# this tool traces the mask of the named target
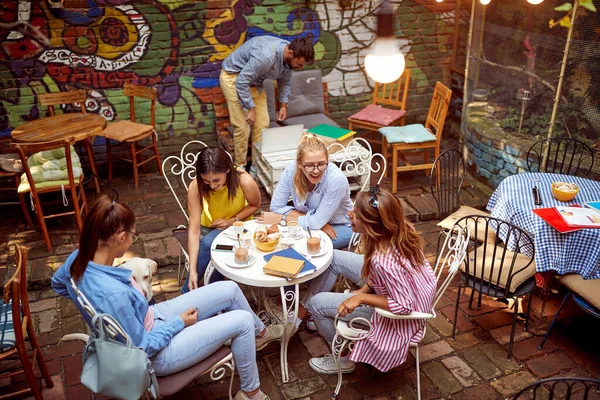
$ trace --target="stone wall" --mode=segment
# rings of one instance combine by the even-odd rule
[[[187,2],[172,0],[157,1],[93,0],[89,3],[73,0],[64,0],[64,8],[50,8],[48,1],[4,0],[0,6],[3,22],[22,20],[31,23],[50,39],[52,45],[45,47],[32,37],[9,29],[0,30],[2,45],[0,53],[0,131],[6,132],[26,121],[45,116],[46,110],[38,108],[37,97],[40,93],[84,89],[88,91],[87,110],[104,116],[109,121],[129,118],[128,104],[122,95],[123,82],[132,82],[158,89],[157,124],[162,152],[171,153],[191,137],[214,143],[215,117],[210,95],[218,90],[218,77],[223,59],[248,38],[269,34],[291,39],[301,36],[311,37],[315,44],[317,64],[329,86],[329,107],[331,116],[345,126],[347,117],[370,101],[373,82],[364,73],[363,60],[374,37],[375,15],[379,1],[364,0],[351,2],[312,0],[308,1],[216,0]],[[397,11],[397,34],[401,41],[412,76],[408,121],[422,121],[426,115],[435,81],[451,82],[449,69],[454,2],[433,3],[427,0],[393,1]],[[344,10],[340,4],[348,4]],[[96,151],[102,153],[102,145]]]

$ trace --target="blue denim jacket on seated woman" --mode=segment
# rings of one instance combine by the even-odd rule
[[[90,261],[80,281],[76,283],[79,289],[87,298],[98,313],[108,313],[119,322],[131,339],[134,345],[144,350],[151,357],[165,347],[173,337],[184,328],[183,320],[179,316],[170,320],[165,324],[160,324],[147,333],[144,327],[144,320],[149,306],[146,299],[131,283],[131,270],[97,264]],[[52,288],[60,295],[71,298],[89,324],[90,318],[77,301],[77,296],[70,284],[70,268],[78,253],[76,249],[55,273],[51,281]]]

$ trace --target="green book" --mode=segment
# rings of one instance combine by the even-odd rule
[[[347,138],[355,134],[357,132],[346,129],[325,124],[320,124],[308,130],[308,131],[317,135],[323,136],[334,139],[338,141],[342,141]]]

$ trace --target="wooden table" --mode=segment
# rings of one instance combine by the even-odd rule
[[[70,137],[74,137],[76,141],[80,141],[84,143],[93,174],[97,193],[100,193],[96,167],[90,142],[90,139],[103,131],[107,124],[106,119],[99,115],[88,113],[71,113],[42,118],[26,123],[10,132],[15,141],[24,142],[41,142],[65,139]]]

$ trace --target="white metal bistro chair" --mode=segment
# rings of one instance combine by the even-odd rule
[[[201,150],[207,146],[203,141],[193,140],[186,143],[181,149],[179,156],[175,155],[171,155],[165,159],[162,164],[163,175],[184,216],[189,224],[189,217],[186,210],[187,200],[187,192],[190,184],[196,177],[196,170],[195,165]],[[180,248],[180,252],[178,266],[178,282],[182,280],[181,269],[181,257],[184,256],[185,260],[184,266],[185,272],[189,272],[189,255],[187,249],[187,227],[184,225],[179,225],[173,232],[174,236],[178,241]],[[180,196],[184,197],[182,203]]]
[[[229,400],[233,399],[232,392],[233,378],[235,374],[235,362],[230,348],[226,346],[220,346],[212,355],[193,366],[179,372],[166,376],[161,376],[157,377],[156,382],[149,387],[148,391],[154,399],[159,399],[165,396],[173,395],[186,386],[195,379],[203,375],[208,374],[213,381],[221,380],[225,375],[228,368],[231,372],[229,388]],[[79,289],[71,277],[71,286],[77,295],[77,301],[82,308],[91,319],[98,313],[94,308],[83,293]],[[108,334],[117,341],[119,337],[127,338],[128,336],[114,320],[111,316],[106,315],[103,320],[106,324]]]
[[[434,272],[439,283],[442,278],[443,281],[436,291],[430,313],[412,312],[406,315],[396,315],[389,311],[374,307],[375,312],[387,318],[393,319],[410,320],[415,319],[423,321],[423,338],[425,334],[426,328],[425,322],[436,317],[435,307],[452,281],[461,264],[465,261],[470,235],[469,227],[454,226],[446,235],[442,252],[437,258]],[[333,394],[333,399],[338,396],[342,384],[342,375],[340,358],[345,349],[351,351],[355,343],[368,338],[372,327],[370,321],[360,316],[349,321],[342,321],[338,313],[335,318],[334,322],[336,329],[336,334],[331,345],[332,353],[338,367],[338,380],[336,388]],[[410,347],[414,348],[414,354],[416,362],[417,389],[418,399],[421,400],[420,385],[420,376],[419,343],[411,343]],[[443,275],[445,270],[449,271],[444,279]]]

